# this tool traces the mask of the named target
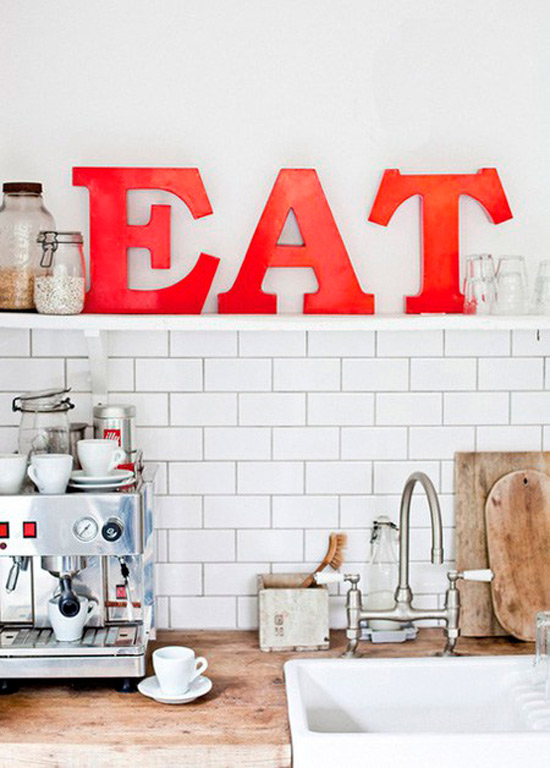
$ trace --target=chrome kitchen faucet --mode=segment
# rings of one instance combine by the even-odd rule
[[[346,601],[347,619],[347,649],[344,655],[348,657],[356,656],[361,633],[360,622],[377,619],[391,620],[401,624],[422,619],[440,620],[445,622],[446,644],[441,655],[453,655],[459,635],[460,594],[457,588],[457,580],[461,578],[478,581],[490,581],[492,577],[491,571],[487,570],[456,572],[451,570],[448,574],[449,584],[445,598],[445,607],[441,609],[418,609],[413,606],[413,595],[409,583],[409,556],[411,499],[416,484],[420,482],[427,496],[431,519],[432,537],[431,560],[433,564],[443,564],[443,542],[441,514],[437,495],[434,485],[427,475],[421,472],[414,472],[406,481],[402,494],[400,510],[399,571],[398,583],[393,607],[388,609],[364,610],[362,603],[362,594],[358,586],[360,576],[353,574],[340,575],[338,580],[344,580],[350,583]],[[320,584],[325,580],[320,573],[318,580]],[[329,574],[325,581],[333,581]]]

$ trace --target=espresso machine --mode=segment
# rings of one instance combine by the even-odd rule
[[[0,691],[9,692],[11,680],[29,678],[116,678],[123,681],[122,690],[130,690],[133,679],[145,676],[147,643],[155,637],[153,566],[153,468],[138,471],[135,486],[116,492],[73,492],[60,495],[41,495],[28,489],[17,495],[0,497]],[[70,618],[80,609],[79,597],[86,597],[93,606],[80,640],[73,642],[56,641],[48,615],[48,603],[54,596],[61,614]]]

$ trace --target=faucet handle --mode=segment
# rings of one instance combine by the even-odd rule
[[[460,579],[469,581],[484,582],[491,582],[495,576],[491,569],[472,569],[474,570],[454,571],[449,571],[447,575],[450,582],[453,586]]]
[[[336,583],[346,581],[355,586],[356,586],[361,578],[359,574],[345,574],[338,572],[320,572],[315,574],[314,579],[317,584],[323,584]]]

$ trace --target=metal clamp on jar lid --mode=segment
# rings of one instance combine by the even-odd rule
[[[69,397],[62,397],[71,391],[70,388],[64,389],[44,390],[25,393],[15,398],[12,402],[12,410],[26,412],[52,412],[67,411],[75,407]]]

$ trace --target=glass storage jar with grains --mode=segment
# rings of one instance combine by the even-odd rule
[[[41,249],[36,240],[40,231],[56,229],[54,219],[44,206],[42,195],[42,184],[27,182],[11,182],[3,184],[3,200],[0,209],[0,310],[34,310],[34,278],[40,271]]]
[[[34,286],[34,299],[37,311],[42,314],[65,315],[79,314],[83,310],[85,295],[85,268],[83,252],[83,239],[80,232],[68,232],[44,231],[38,235],[38,241],[42,247],[42,256],[40,264],[45,273],[36,276]]]

